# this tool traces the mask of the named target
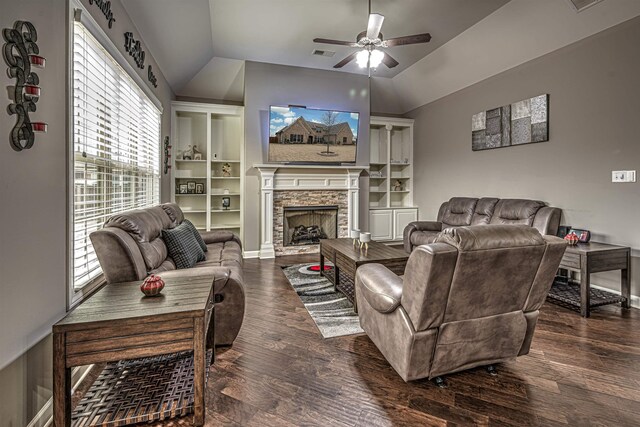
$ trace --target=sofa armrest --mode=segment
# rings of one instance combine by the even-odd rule
[[[90,233],[90,238],[107,283],[115,283],[140,280],[147,276],[146,265],[138,245],[128,233],[116,227],[106,227]]]
[[[400,304],[402,294],[403,282],[401,278],[384,266],[380,264],[367,264],[358,268],[356,275],[356,286],[357,290],[375,310],[381,313],[392,313]]]
[[[547,207],[545,206],[538,210],[534,218],[532,226],[538,230],[543,235],[547,235],[556,236],[560,222],[562,212],[560,208],[552,207]]]
[[[241,241],[238,236],[231,232],[218,230],[216,231],[199,231],[200,234],[205,244],[220,243],[230,241],[235,241],[242,247]]]
[[[441,232],[443,226],[441,222],[437,221],[415,221],[408,224],[405,228],[403,232],[403,238],[404,248],[407,253],[411,253],[412,251],[411,234],[417,231],[434,231]]]

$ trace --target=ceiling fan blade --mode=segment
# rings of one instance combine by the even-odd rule
[[[371,13],[369,17],[366,35],[368,39],[372,40],[378,38],[384,19],[383,15],[375,13]]]
[[[337,40],[320,38],[315,38],[314,37],[313,42],[318,43],[330,44],[335,45],[341,45],[353,47],[357,47],[359,46],[357,43],[346,41]]]
[[[383,63],[389,68],[393,68],[400,64],[399,63],[399,62],[385,52],[384,51],[384,55],[382,59],[382,63]]]
[[[394,38],[386,40],[385,41],[386,46],[389,47],[404,45],[423,43],[427,43],[431,40],[431,36],[428,32],[423,34],[419,34],[401,37]]]
[[[345,58],[333,66],[333,68],[341,68],[347,64],[355,59],[358,52],[359,51],[356,51],[349,55]]]

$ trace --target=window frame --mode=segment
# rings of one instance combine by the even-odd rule
[[[76,11],[80,11],[80,21],[91,34],[109,54],[122,68],[155,106],[160,114],[160,137],[162,133],[162,124],[163,106],[146,82],[100,26],[93,18],[91,14],[79,0],[68,0],[67,9],[67,59],[66,76],[67,86],[66,109],[67,114],[66,129],[66,176],[67,180],[66,191],[67,210],[66,233],[66,252],[67,310],[71,310],[91,295],[106,283],[102,274],[79,289],[74,287],[74,249],[73,245],[74,233],[74,202],[75,166],[73,136],[74,128],[74,88],[73,84],[74,74],[73,62],[74,58],[74,25],[76,21]],[[161,139],[158,143],[159,161],[158,167],[161,172]],[[162,193],[162,173],[160,172],[158,182],[160,196]]]

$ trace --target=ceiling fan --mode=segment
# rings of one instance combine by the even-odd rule
[[[389,68],[393,68],[399,65],[398,61],[380,49],[391,47],[411,44],[426,43],[431,40],[431,35],[427,33],[413,35],[394,38],[385,40],[380,32],[384,19],[383,15],[375,13],[371,13],[371,0],[368,0],[369,16],[367,30],[360,33],[356,36],[356,42],[345,41],[321,38],[313,38],[314,43],[320,43],[355,47],[360,49],[354,52],[333,66],[333,68],[341,68],[355,59],[360,68],[364,68],[368,66],[375,69],[382,63]]]

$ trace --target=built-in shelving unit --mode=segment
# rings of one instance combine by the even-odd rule
[[[402,233],[405,227],[409,222],[417,220],[418,210],[413,203],[413,120],[409,119],[380,117],[370,117],[370,158],[369,181],[369,220],[372,239],[380,241],[395,241],[402,240]]]
[[[244,140],[243,107],[200,103],[174,102],[172,106],[172,143],[173,147],[172,188],[172,200],[180,205],[186,217],[198,228],[204,230],[226,230],[234,232],[243,238],[242,231],[243,205],[242,191],[244,178],[242,174],[244,158]],[[201,184],[203,194],[179,194],[180,185],[190,183]],[[200,153],[201,158],[197,160],[183,159],[184,152],[195,145]],[[230,205],[227,209],[223,208],[223,198],[229,198]],[[228,175],[223,169],[227,169]]]

